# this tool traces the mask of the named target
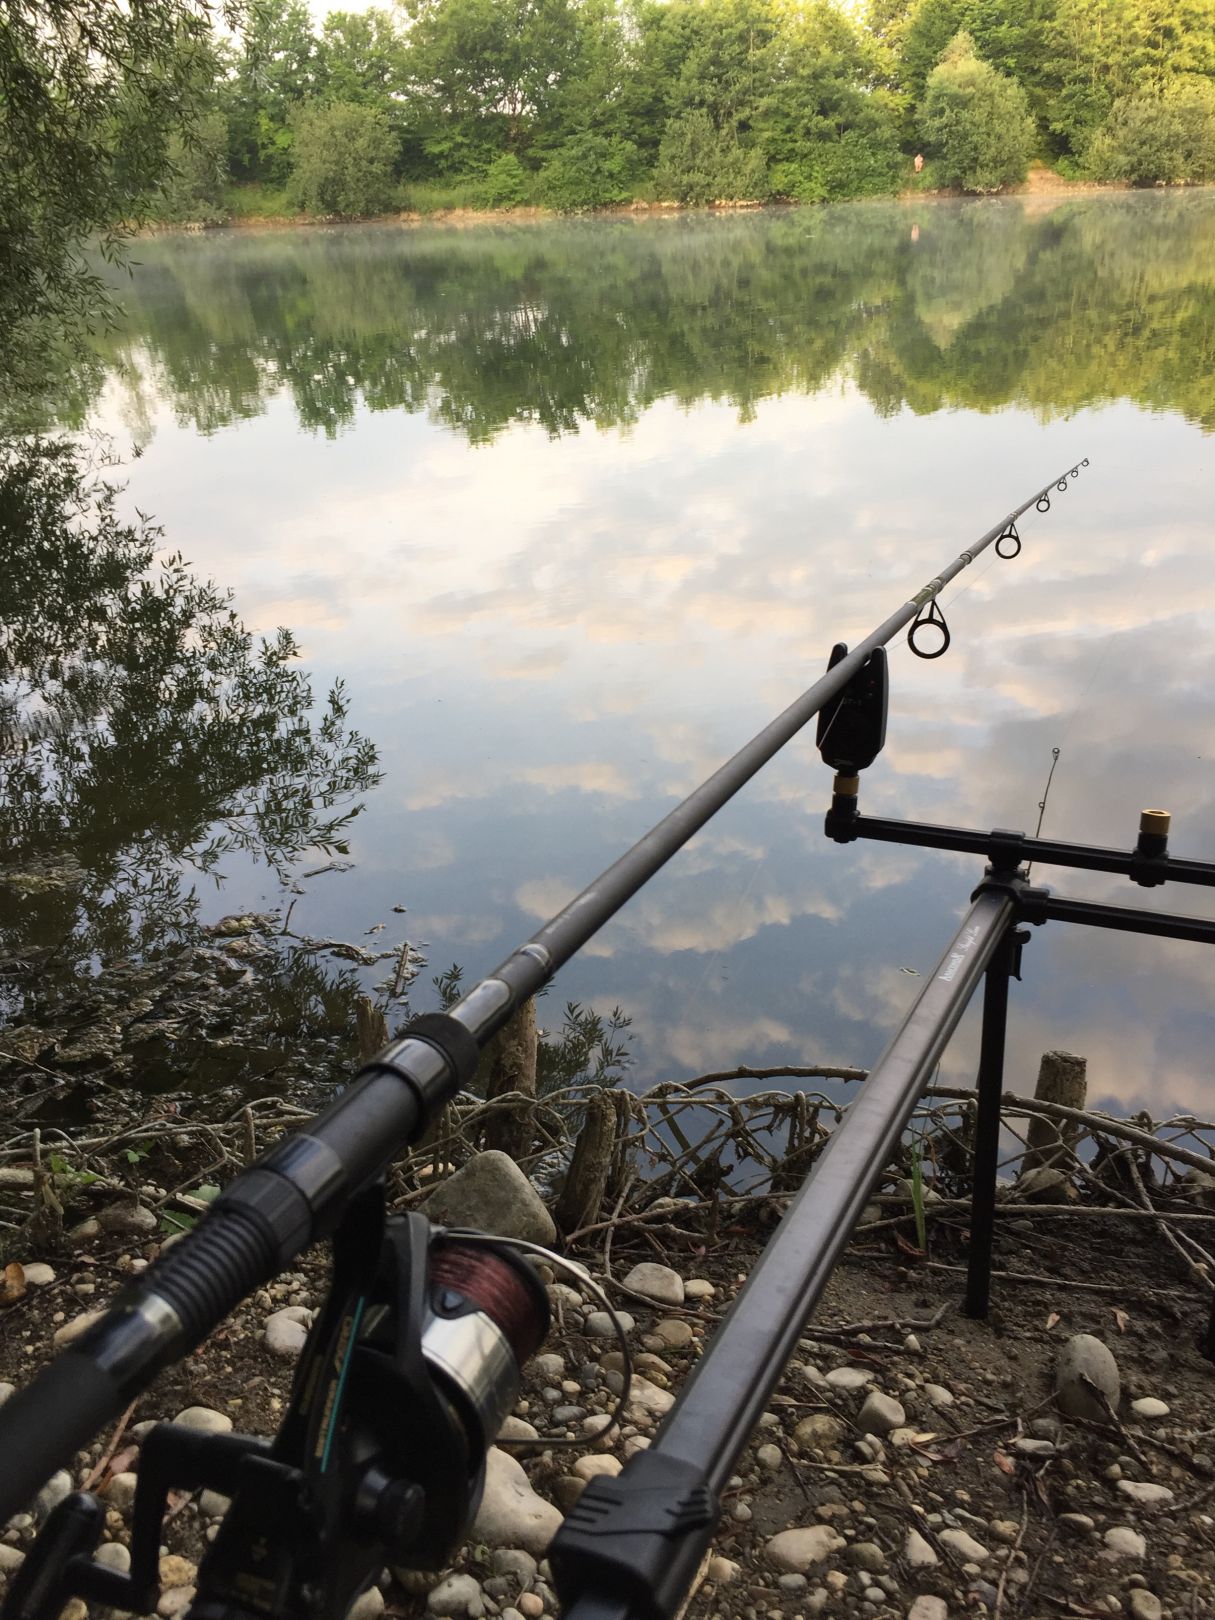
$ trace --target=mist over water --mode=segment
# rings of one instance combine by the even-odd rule
[[[56,383],[48,414],[139,447],[123,500],[157,516],[170,547],[226,587],[253,629],[293,628],[318,689],[344,678],[355,724],[378,743],[386,776],[354,830],[355,870],[310,884],[294,922],[321,935],[355,938],[400,904],[435,966],[486,972],[817,676],[835,639],[856,641],[1024,496],[1087,455],[1091,465],[1045,517],[1029,514],[1018,561],[979,560],[942,597],[954,644],[938,663],[893,648],[888,747],[862,784],[863,811],[1033,831],[1054,747],[1062,749],[1043,824],[1050,836],[1130,846],[1144,805],[1171,809],[1175,853],[1215,859],[1215,556],[1210,519],[1215,451],[1215,194],[886,205],[735,215],[406,230],[371,227],[140,241],[122,328],[99,342],[96,373]],[[982,863],[886,846],[828,844],[821,831],[831,780],[807,737],[794,743],[559,976],[541,1018],[570,998],[633,1015],[636,1080],[677,1078],[740,1064],[872,1063],[951,936]],[[1093,1101],[1211,1112],[1215,959],[1200,947],[1050,926],[1034,934],[1011,1005],[1008,1084],[1031,1087],[1040,1051],[1056,1045],[1088,1055]],[[1137,889],[1122,879],[1038,870],[1060,892],[1212,915],[1203,891]],[[206,905],[215,914],[276,901],[267,877],[241,867]],[[944,1075],[964,1083],[973,1072],[978,1018],[969,1019],[945,1058]]]

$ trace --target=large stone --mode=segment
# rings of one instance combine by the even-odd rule
[[[804,1573],[844,1545],[843,1539],[831,1526],[821,1524],[779,1532],[768,1541],[766,1551],[771,1562],[781,1571]]]
[[[440,1617],[465,1617],[469,1620],[478,1620],[486,1613],[484,1598],[479,1582],[470,1574],[454,1574],[449,1576],[430,1592],[427,1599],[427,1607],[431,1614]]]
[[[84,1313],[57,1328],[53,1335],[53,1343],[56,1349],[63,1349],[82,1337],[94,1323],[100,1320],[105,1313],[103,1310],[93,1310]]]
[[[516,1460],[495,1446],[487,1453],[485,1489],[469,1539],[492,1547],[521,1548],[541,1558],[562,1520],[559,1510],[539,1496],[532,1488],[522,1467]]]
[[[939,1558],[934,1548],[918,1530],[913,1527],[907,1530],[903,1550],[903,1558],[912,1570],[934,1567],[939,1563]]]
[[[230,1416],[212,1408],[196,1405],[187,1408],[178,1413],[174,1420],[177,1425],[199,1432],[212,1434],[232,1432],[233,1422]]]
[[[307,1338],[308,1322],[302,1319],[311,1316],[304,1308],[290,1306],[273,1313],[266,1320],[264,1332],[264,1342],[273,1355],[290,1360],[296,1359],[304,1347]]]
[[[530,1181],[507,1154],[494,1150],[477,1154],[436,1189],[421,1208],[426,1217],[439,1225],[468,1227],[544,1245],[553,1243],[556,1235],[555,1223]]]
[[[1155,1508],[1164,1506],[1174,1501],[1174,1493],[1169,1487],[1147,1482],[1138,1482],[1122,1479],[1117,1481],[1116,1488],[1122,1496],[1137,1506],[1147,1508]]]
[[[624,1279],[624,1286],[660,1304],[671,1306],[680,1306],[684,1303],[685,1289],[682,1277],[672,1268],[653,1262],[643,1262],[634,1266]]]
[[[1131,1411],[1138,1418],[1144,1420],[1156,1420],[1161,1419],[1169,1415],[1170,1409],[1166,1402],[1154,1397],[1143,1397],[1131,1402]]]
[[[1161,1620],[1163,1608],[1160,1598],[1146,1589],[1134,1589],[1128,1595],[1129,1607],[1132,1620]]]
[[[883,1435],[903,1426],[907,1420],[903,1405],[893,1398],[875,1390],[867,1395],[857,1419],[857,1425],[863,1434]]]
[[[916,1598],[908,1612],[907,1620],[948,1620],[949,1612],[947,1602],[938,1596],[925,1594]]]
[[[1056,1367],[1055,1396],[1058,1407],[1065,1415],[1100,1422],[1108,1419],[1106,1401],[1110,1410],[1117,1412],[1121,1390],[1119,1369],[1111,1350],[1099,1339],[1087,1333],[1070,1337],[1061,1350]]]
[[[1146,1555],[1146,1540],[1140,1533],[1128,1526],[1114,1526],[1106,1530],[1103,1539],[1105,1547],[1110,1555],[1116,1558],[1131,1558],[1141,1562]]]
[[[986,1561],[990,1556],[989,1550],[962,1528],[941,1530],[939,1537],[942,1545],[965,1561],[980,1564]]]
[[[834,1446],[840,1441],[845,1433],[845,1424],[831,1413],[814,1413],[799,1421],[793,1432],[793,1442],[801,1450],[825,1449]]]
[[[154,1212],[137,1204],[119,1204],[99,1212],[96,1218],[103,1231],[110,1235],[131,1236],[145,1236],[157,1231],[158,1219]]]

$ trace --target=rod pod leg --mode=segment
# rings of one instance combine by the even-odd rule
[[[972,1318],[985,1318],[989,1310],[1001,1107],[1009,986],[1009,981],[1017,969],[1022,939],[1014,924],[1010,921],[986,970],[977,1090],[978,1094],[965,1313]]]

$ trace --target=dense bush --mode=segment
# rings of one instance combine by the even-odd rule
[[[294,163],[288,189],[292,204],[305,211],[322,215],[367,216],[382,212],[394,198],[393,173],[398,144],[384,111],[363,105],[310,102],[302,104],[294,114],[292,151]]]
[[[487,168],[477,188],[479,205],[485,208],[507,208],[520,206],[527,200],[529,187],[529,175],[518,158],[512,153],[505,153],[496,158]]]
[[[920,127],[925,144],[935,157],[941,183],[975,193],[993,192],[1025,179],[1036,135],[1024,91],[1015,81],[1001,74],[977,57],[969,34],[958,33],[929,77],[920,111]]]
[[[656,175],[659,191],[663,196],[685,204],[702,205],[719,200],[754,199],[769,196],[771,189],[762,153],[741,145],[733,129],[718,129],[706,111],[697,108],[667,122],[660,147]]]
[[[564,211],[606,207],[632,200],[643,166],[641,156],[634,142],[621,138],[585,133],[567,139],[544,165],[540,174],[541,196],[549,206]]]
[[[1110,115],[1089,146],[1086,165],[1094,178],[1125,181],[1138,186],[1189,180],[1205,180],[1215,177],[1215,87],[1207,80],[1186,75],[1163,95],[1142,95],[1122,98],[1113,104]]]

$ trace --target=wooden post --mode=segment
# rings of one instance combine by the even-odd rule
[[[367,1063],[387,1044],[389,1039],[385,1014],[367,995],[359,995],[355,1002],[357,1038],[360,1062]]]
[[[518,1092],[530,1099],[535,1099],[538,1038],[534,1000],[530,999],[521,1005],[495,1039],[491,1052],[485,1097],[489,1101],[512,1092]],[[533,1105],[529,1102],[491,1116],[486,1125],[484,1137],[486,1149],[499,1149],[517,1159],[531,1150],[533,1135]]]
[[[555,1213],[556,1225],[564,1235],[594,1223],[599,1218],[615,1152],[617,1133],[617,1107],[614,1093],[605,1090],[592,1096],[586,1105],[583,1127],[578,1137]]]
[[[1034,1099],[1082,1110],[1086,1107],[1086,1058],[1059,1050],[1042,1054]],[[1079,1135],[1079,1123],[1035,1116],[1028,1122],[1028,1150],[1022,1163],[1022,1174],[1033,1168],[1066,1165]]]

